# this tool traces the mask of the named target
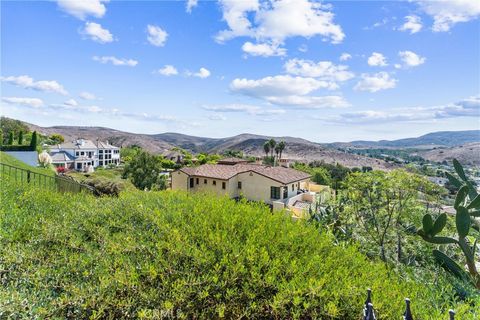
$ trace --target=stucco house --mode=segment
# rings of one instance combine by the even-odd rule
[[[211,192],[221,195],[227,195],[232,198],[244,197],[252,201],[257,201],[264,202],[273,206],[286,206],[291,200],[300,195],[307,193],[304,189],[310,178],[309,174],[293,169],[278,166],[274,167],[256,164],[249,164],[245,160],[230,158],[221,160],[218,164],[206,164],[196,167],[184,167],[171,173],[172,189],[177,190],[183,190],[192,192],[205,191]]]
[[[120,148],[112,145],[107,142],[86,140],[87,139],[78,139],[73,141],[51,146],[50,149],[50,155],[52,159],[52,164],[57,167],[64,167],[68,169],[73,169],[79,171],[86,171],[90,168],[105,167],[111,164],[118,165],[120,162]]]

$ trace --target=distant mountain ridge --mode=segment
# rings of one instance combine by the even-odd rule
[[[417,138],[411,138],[389,141],[385,140],[377,141],[356,141],[345,143],[318,143],[299,138],[286,136],[282,137],[274,137],[247,133],[225,138],[213,138],[193,136],[171,132],[156,134],[136,134],[103,127],[88,127],[66,126],[42,127],[25,122],[31,129],[47,135],[58,133],[62,135],[68,140],[72,140],[78,138],[107,140],[115,145],[122,146],[137,145],[151,152],[159,154],[169,154],[174,147],[179,147],[194,153],[206,152],[211,153],[221,153],[227,150],[235,150],[242,151],[245,155],[258,156],[264,156],[263,144],[266,140],[273,139],[286,142],[286,148],[283,153],[283,157],[303,161],[324,161],[328,163],[338,163],[350,167],[357,167],[368,166],[380,169],[395,168],[393,164],[381,160],[355,154],[345,151],[348,147],[359,148],[377,148],[381,147],[394,148],[418,148],[423,145],[426,151],[439,147],[444,151],[440,152],[422,153],[421,155],[436,161],[442,161],[442,156],[449,159],[454,155],[460,158],[466,151],[468,159],[472,159],[471,163],[480,163],[479,157],[475,157],[476,152],[479,151],[480,141],[480,130],[441,132],[430,133]],[[464,148],[458,147],[469,143],[473,143],[472,147]]]
[[[342,142],[334,143],[331,145],[340,146],[369,147],[393,147],[398,148],[421,147],[428,147],[445,146],[449,147],[458,146],[469,143],[480,142],[480,130],[466,130],[464,131],[442,131],[430,133],[414,138],[407,138],[395,140],[365,141],[362,140],[349,142],[348,143]]]

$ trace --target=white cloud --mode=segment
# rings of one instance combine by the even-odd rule
[[[342,53],[339,59],[341,61],[346,61],[352,58],[352,56],[348,53]]]
[[[278,44],[272,44],[264,43],[254,44],[250,42],[245,42],[242,47],[242,49],[244,52],[253,56],[260,56],[264,57],[275,56],[285,56],[286,54],[286,49],[284,48],[280,48]]]
[[[354,74],[348,70],[348,66],[342,65],[336,65],[329,61],[320,61],[316,63],[312,61],[308,60],[304,60],[295,58],[289,60],[284,64],[284,68],[287,73],[304,77],[311,77],[334,82],[340,81],[345,81],[350,79],[354,77]]]
[[[88,92],[81,92],[79,95],[82,99],[87,100],[95,100],[96,98],[97,97],[93,94]]]
[[[73,99],[70,99],[66,101],[65,100],[64,104],[70,106],[78,106],[78,105],[77,101]]]
[[[13,105],[28,106],[26,107],[38,108],[43,106],[44,104],[42,100],[37,98],[33,98],[15,97],[2,97],[2,101],[9,104]]]
[[[106,9],[103,3],[109,0],[57,0],[57,3],[60,9],[73,16],[79,19],[84,20],[88,16],[93,16],[97,18],[103,17],[106,11]]]
[[[388,66],[385,56],[384,57],[383,54],[377,52],[373,52],[371,56],[368,59],[368,64],[371,66]]]
[[[420,17],[415,15],[410,15],[405,17],[406,22],[399,28],[399,30],[404,31],[408,31],[412,34],[419,32],[422,28],[423,26]]]
[[[104,44],[105,43],[113,42],[114,40],[113,36],[110,32],[109,30],[103,28],[100,24],[92,22],[86,22],[85,27],[79,32],[83,35],[87,37],[96,42]]]
[[[381,111],[369,110],[342,114],[338,117],[331,118],[334,122],[349,123],[364,123],[368,124],[373,123],[398,122],[433,121],[431,120],[440,119],[462,117],[478,117],[480,113],[480,96],[474,96],[457,102],[438,106],[392,109],[388,111]]]
[[[194,73],[187,70],[185,73],[186,76],[191,76],[201,78],[206,78],[210,76],[211,74],[211,72],[207,69],[203,67],[201,67],[198,72],[196,72]]]
[[[211,115],[210,116],[209,114],[208,119],[216,121],[223,121],[227,120],[226,116],[225,116],[221,114],[216,113]]]
[[[198,5],[198,0],[187,0],[186,12],[191,13],[192,9]]]
[[[260,4],[258,0],[233,1],[231,0],[220,0],[221,7],[223,12],[223,18],[226,22],[229,28],[218,33],[216,37],[217,41],[222,42],[236,37],[243,36],[252,37],[261,41],[273,41],[281,44],[286,38],[300,36],[308,38],[319,35],[333,43],[341,43],[345,36],[340,26],[333,22],[334,15],[331,11],[327,11],[332,7],[315,2],[311,2],[307,0],[286,0],[272,1]],[[249,16],[252,16],[251,21]]]
[[[422,64],[426,61],[426,57],[422,57],[411,51],[402,51],[398,53],[405,67],[413,67],[418,66]]]
[[[286,111],[282,109],[267,109],[259,107],[260,106],[241,104],[226,104],[228,105],[210,106],[203,106],[202,108],[209,111],[222,112],[239,112],[257,116],[271,115],[275,115],[284,114]]]
[[[100,57],[95,55],[92,59],[103,64],[111,63],[116,66],[128,66],[133,67],[137,65],[138,61],[131,59],[123,59],[117,58],[113,56],[104,56]]]
[[[381,72],[374,74],[361,74],[361,80],[356,84],[354,88],[355,90],[375,92],[382,90],[394,88],[396,86],[397,80],[393,78],[386,72]]]
[[[322,88],[331,88],[332,84],[328,82],[319,80],[312,78],[298,77],[293,77],[289,75],[279,75],[275,76],[271,76],[263,78],[257,80],[241,79],[238,78],[233,80],[230,85],[230,89],[234,92],[250,96],[264,99],[268,97],[298,95],[305,95],[310,93],[315,90]]]
[[[433,17],[434,21],[432,28],[433,32],[444,32],[448,31],[456,24],[462,22],[467,22],[476,19],[480,16],[480,1],[476,0],[457,0],[439,1],[417,0],[417,2],[423,10],[424,12]]]
[[[151,44],[158,47],[162,47],[164,46],[168,36],[168,33],[164,30],[158,26],[152,25],[148,25],[147,28],[147,32],[148,34],[147,39],[149,42]]]
[[[2,77],[0,79],[3,82],[9,83],[18,86],[28,89],[31,89],[39,91],[49,92],[53,92],[58,93],[64,95],[68,95],[67,91],[63,87],[63,86],[56,81],[51,80],[51,81],[44,80],[38,81],[34,81],[34,79],[26,75],[15,77],[16,76]]]
[[[346,101],[343,97],[339,96],[304,96],[293,95],[289,96],[285,96],[269,97],[266,100],[277,105],[294,106],[306,108],[313,108],[317,109],[324,108],[342,108],[349,107],[350,103]]]
[[[178,73],[178,71],[174,66],[170,65],[165,65],[164,67],[154,72],[162,75],[167,76],[177,75]]]

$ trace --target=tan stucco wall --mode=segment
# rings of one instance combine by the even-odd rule
[[[227,194],[232,197],[232,196],[229,192],[230,190],[229,181],[225,180],[216,179],[200,177],[192,176],[194,180],[194,187],[190,189],[192,192],[206,192],[213,193],[219,195],[223,195]],[[222,184],[224,181],[226,185],[224,190],[222,187]],[[213,181],[216,181],[216,185],[213,184]],[[197,185],[197,178],[199,183]],[[205,182],[206,179],[206,184]]]
[[[171,173],[171,186],[173,190],[188,190],[188,175],[180,171],[175,171]]]

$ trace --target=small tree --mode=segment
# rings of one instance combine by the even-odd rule
[[[279,159],[283,158],[282,157],[282,154],[286,146],[286,145],[285,141],[280,141],[278,145],[279,149]]]
[[[8,141],[8,145],[13,145],[14,139],[14,133],[11,131],[10,130]]]
[[[64,142],[65,140],[63,136],[59,134],[53,134],[49,136],[49,138],[53,144],[59,144]]]
[[[18,145],[23,145],[24,136],[23,135],[23,131],[20,131],[18,138]]]
[[[163,178],[161,173],[162,169],[161,163],[162,159],[149,153],[145,151],[141,150],[130,162],[126,164],[123,174],[124,178],[130,177],[132,182],[138,189],[143,190],[153,190],[161,188],[163,185]]]
[[[38,132],[34,131],[31,138],[30,146],[35,150],[37,146],[38,143],[37,138],[38,140],[37,134],[37,133]]]
[[[265,154],[266,154],[266,156],[267,158],[270,152],[270,145],[269,141],[266,141],[263,146]]]
[[[0,130],[0,146],[3,146],[3,137],[4,139],[3,135],[3,131]]]
[[[276,142],[273,138],[269,140],[269,144],[270,148],[271,156],[273,159],[273,153],[275,150]]]

